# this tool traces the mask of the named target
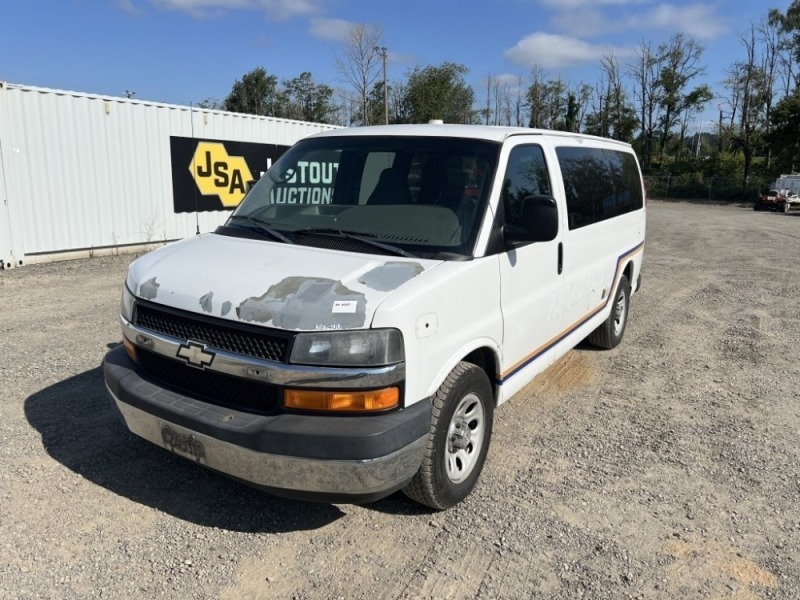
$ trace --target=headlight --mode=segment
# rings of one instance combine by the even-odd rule
[[[397,329],[382,329],[384,330],[340,331],[301,333],[297,335],[291,355],[290,362],[296,364],[349,367],[356,366],[383,366],[402,362],[404,357],[402,334]]]
[[[133,317],[134,297],[128,288],[127,284],[124,284],[122,294],[120,308],[121,316],[129,322],[131,322]]]

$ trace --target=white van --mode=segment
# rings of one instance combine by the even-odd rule
[[[491,437],[494,410],[583,339],[603,348],[615,348],[625,333],[631,294],[640,288],[645,229],[645,197],[639,166],[630,145],[601,138],[542,130],[432,124],[335,130],[306,138],[287,151],[257,183],[225,224],[214,232],[178,242],[137,259],[129,270],[120,307],[124,346],[111,351],[104,361],[105,382],[125,423],[133,433],[207,467],[280,495],[332,502],[369,502],[401,489],[411,498],[439,510],[450,507],[469,495],[482,470]]]

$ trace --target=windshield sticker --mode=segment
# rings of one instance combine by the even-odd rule
[[[358,303],[355,301],[334,301],[331,313],[356,313]]]
[[[287,170],[283,177],[283,182],[275,186],[270,192],[270,203],[275,204],[331,204],[333,185],[339,165],[334,162],[298,161],[296,168]]]

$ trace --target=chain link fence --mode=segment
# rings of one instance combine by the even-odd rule
[[[746,203],[752,203],[762,191],[766,189],[772,184],[771,180],[751,177],[745,186],[740,178],[720,176],[703,177],[697,174],[686,174],[682,175],[652,175],[644,177],[648,197],[662,199],[678,199]]]

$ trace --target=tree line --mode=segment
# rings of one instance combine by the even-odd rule
[[[800,168],[800,0],[794,0],[785,13],[773,8],[761,20],[738,34],[741,54],[730,64],[718,96],[705,81],[704,47],[692,37],[679,33],[658,46],[644,40],[636,46],[634,57],[624,62],[611,53],[600,57],[597,82],[573,82],[549,77],[541,67],[533,67],[526,78],[486,76],[477,92],[467,82],[468,66],[450,62],[416,67],[385,85],[382,73],[387,57],[379,25],[356,25],[335,61],[349,89],[336,89],[314,80],[310,72],[282,81],[259,66],[235,82],[224,101],[205,100],[200,106],[261,115],[353,126],[388,123],[423,123],[437,118],[449,123],[474,123],[542,128],[593,134],[632,143],[645,173],[695,177],[719,175],[737,178],[745,192],[753,179],[764,179]],[[719,113],[715,123],[702,122],[700,131],[693,125],[707,112]]]

